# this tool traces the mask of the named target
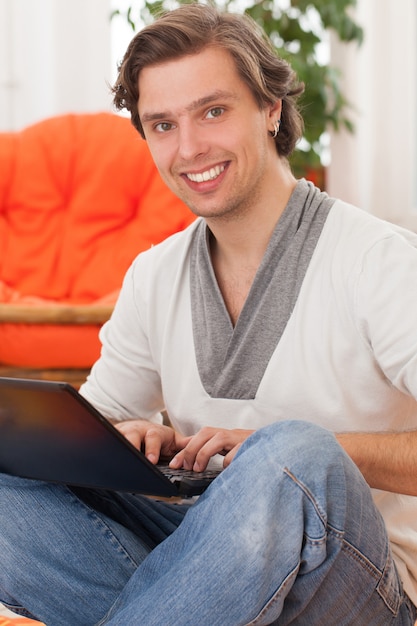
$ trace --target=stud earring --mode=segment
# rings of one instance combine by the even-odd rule
[[[271,135],[274,139],[276,138],[278,134],[280,129],[281,119],[279,119],[275,121],[273,131],[271,131]]]

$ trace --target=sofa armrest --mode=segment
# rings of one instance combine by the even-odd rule
[[[113,310],[113,305],[45,305],[47,306],[38,305],[0,304],[0,323],[44,324],[53,324],[90,325],[102,324],[109,319]]]

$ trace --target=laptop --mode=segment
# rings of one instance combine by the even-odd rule
[[[172,470],[166,465],[154,465],[138,450],[69,383],[38,380],[5,378],[0,377],[0,472],[22,477],[75,486],[104,489],[167,497],[175,496],[188,497],[200,495],[221,470],[208,470],[200,473],[184,470]]]

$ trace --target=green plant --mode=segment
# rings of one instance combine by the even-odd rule
[[[305,175],[307,169],[320,167],[325,146],[325,132],[331,128],[338,130],[343,127],[353,132],[354,128],[348,114],[350,105],[340,86],[341,75],[339,70],[320,59],[319,51],[325,34],[332,30],[341,41],[361,43],[363,39],[363,30],[350,15],[351,10],[356,4],[356,0],[272,0],[265,0],[260,2],[246,2],[245,11],[262,26],[280,55],[289,61],[306,88],[300,102],[305,125],[304,137],[291,159],[291,166],[297,176]],[[149,23],[159,11],[188,3],[193,0],[150,0],[140,5],[132,4],[123,15],[135,31],[138,23]],[[235,0],[207,0],[213,4],[225,10],[242,11],[242,3]],[[112,15],[120,14],[119,10]]]

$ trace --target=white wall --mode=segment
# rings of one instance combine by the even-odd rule
[[[111,81],[110,24],[110,0],[0,0],[0,131],[17,129],[51,115],[74,111],[78,112],[111,109],[111,100],[107,83]]]
[[[344,91],[356,110],[352,113],[356,124],[356,132],[353,137],[346,132],[332,136],[331,147],[332,159],[328,174],[328,187],[331,194],[345,199],[377,215],[410,228],[417,229],[417,0],[358,0],[356,17],[365,29],[365,42],[360,49],[333,43],[332,57],[336,65],[344,69]]]

